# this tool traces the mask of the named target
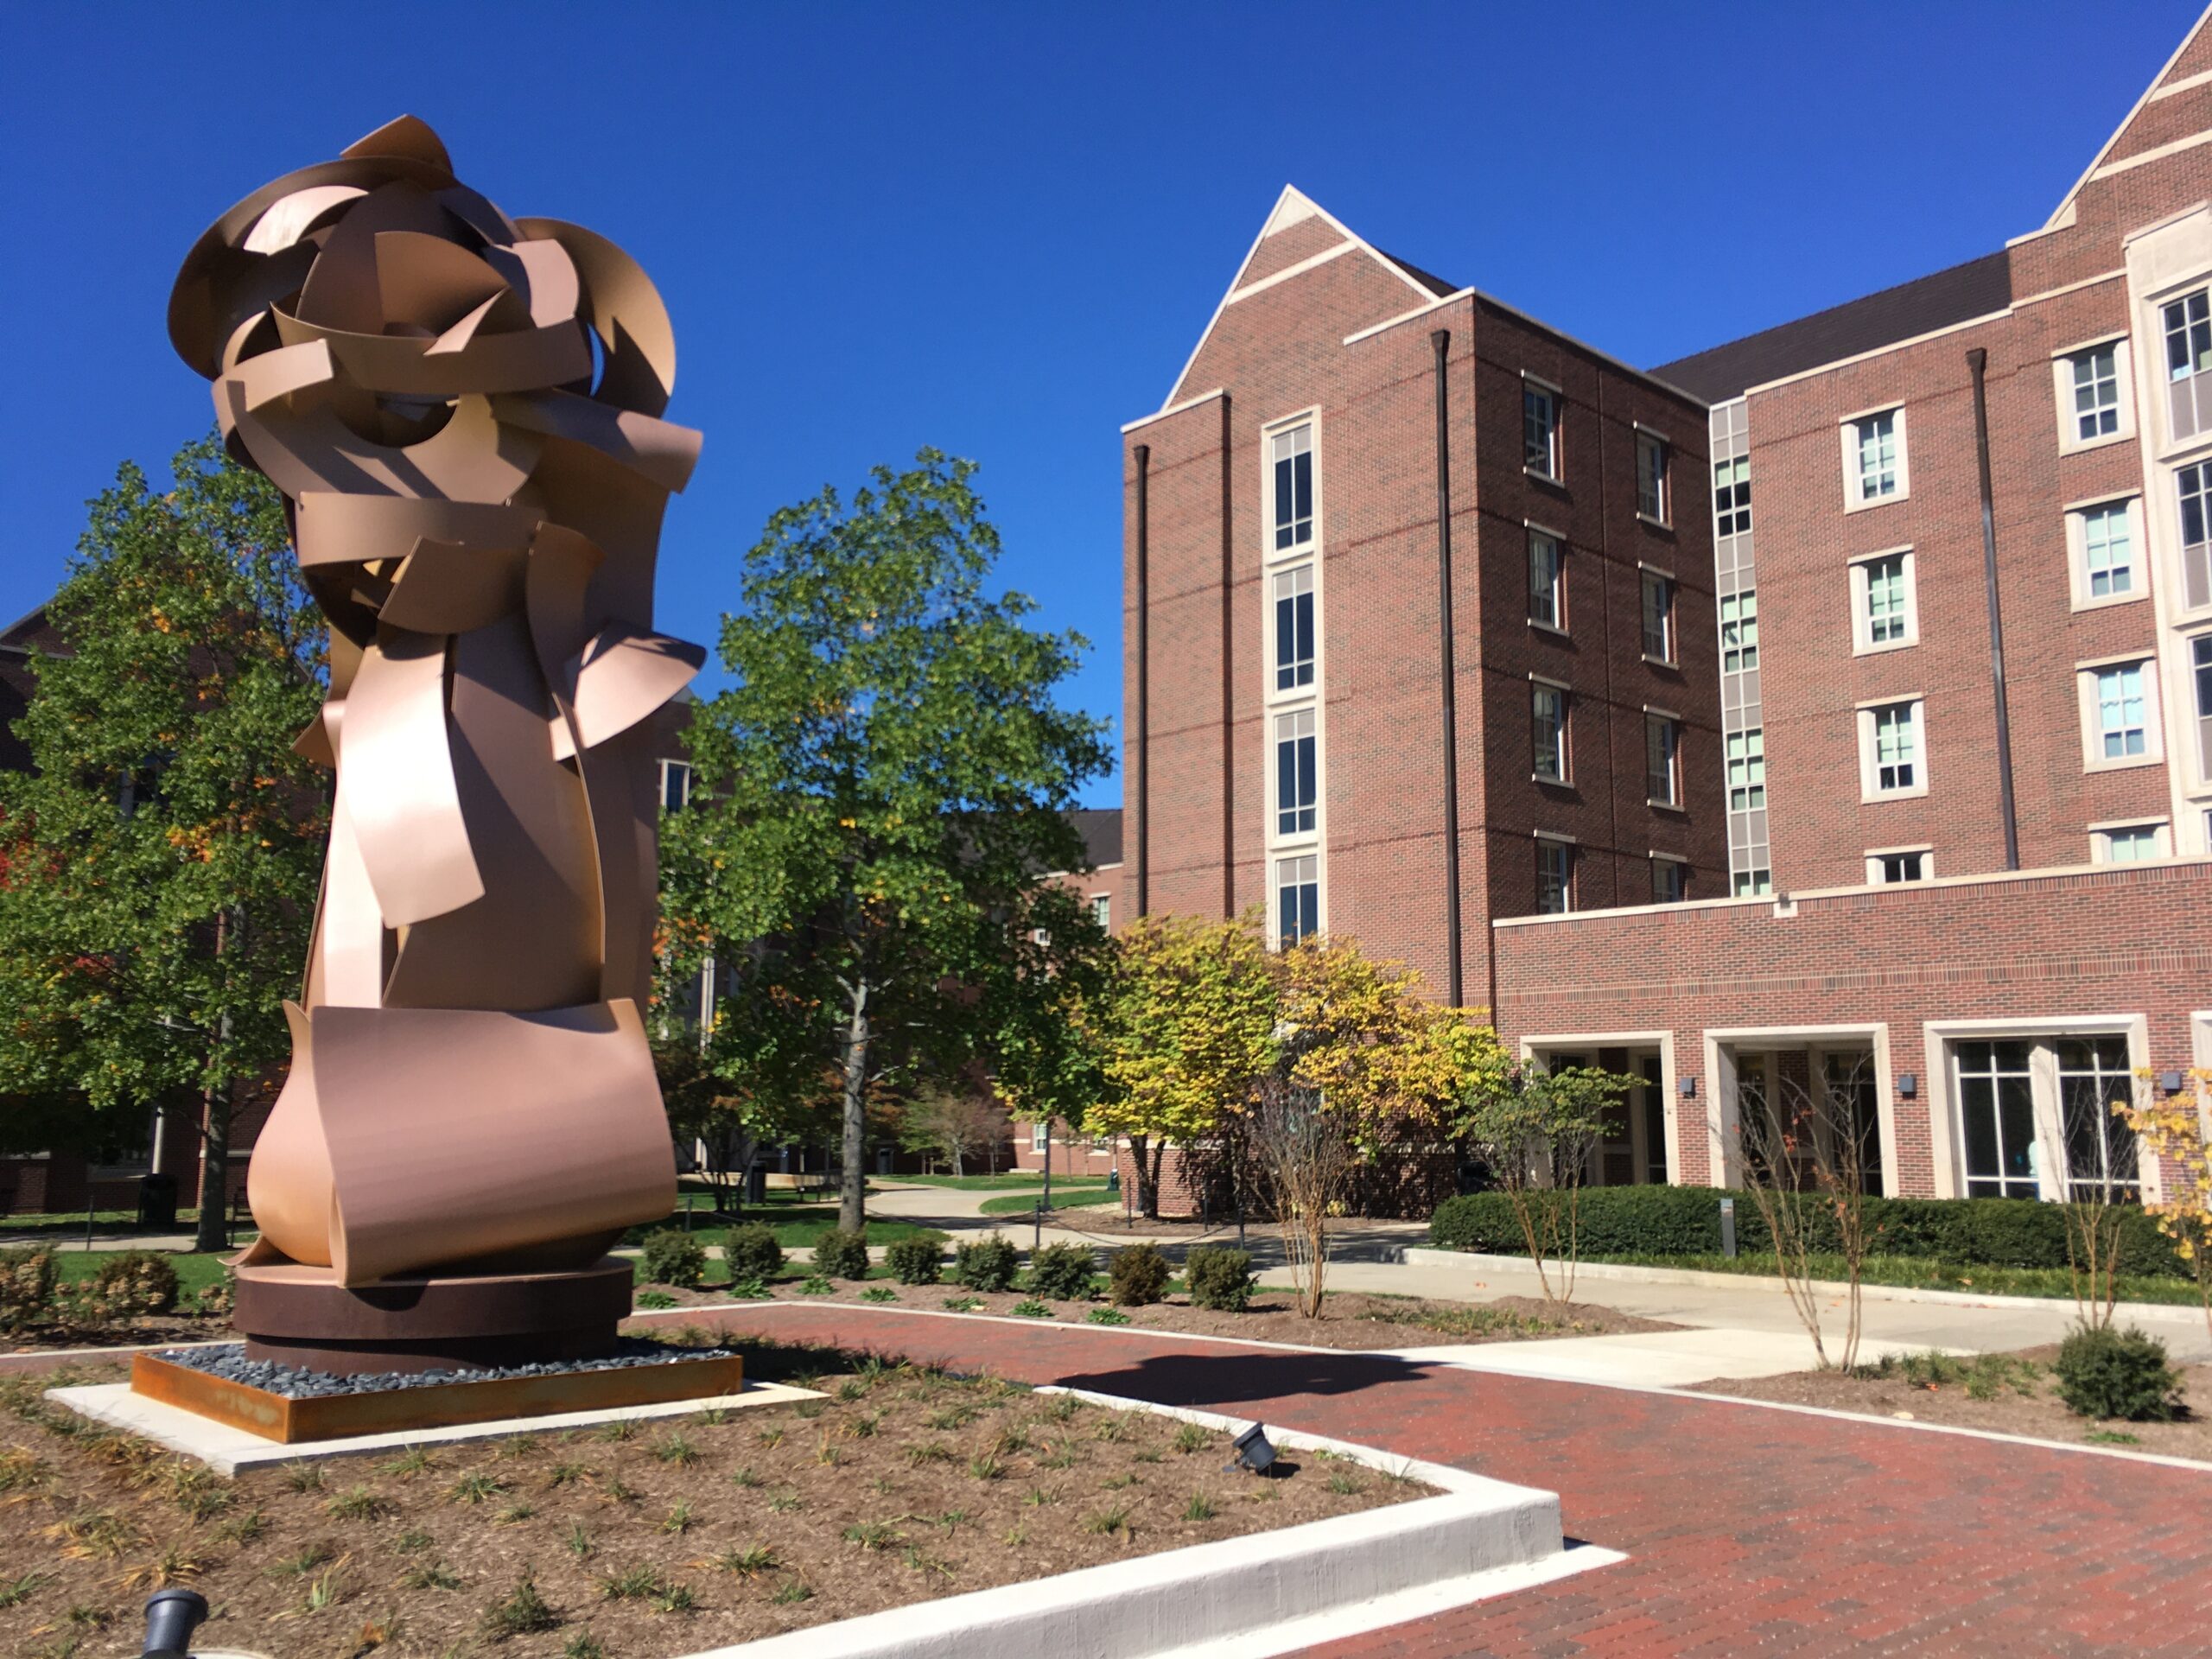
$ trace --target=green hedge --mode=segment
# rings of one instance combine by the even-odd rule
[[[2063,1207],[2029,1199],[1868,1198],[1872,1255],[1933,1259],[1954,1264],[2063,1269],[2069,1265]],[[1733,1196],[1739,1252],[1770,1249],[1769,1231],[1748,1193],[1704,1187],[1650,1186],[1586,1188],[1580,1198],[1580,1250],[1585,1256],[1713,1255],[1721,1251],[1718,1200]],[[1522,1236],[1505,1193],[1491,1192],[1453,1197],[1438,1208],[1431,1222],[1432,1241],[1440,1247],[1502,1254],[1524,1254]],[[2187,1277],[2188,1269],[2149,1216],[2131,1208],[2123,1222],[2120,1271],[2132,1274]],[[1840,1249],[1832,1217],[1822,1211],[1814,1217],[1813,1248],[1830,1254]]]

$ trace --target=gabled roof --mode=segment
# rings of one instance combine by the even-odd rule
[[[2009,254],[2000,251],[1655,367],[1650,374],[1713,404],[1726,402],[1758,385],[1934,332],[1945,327],[2005,309],[2012,300]]]
[[[2105,162],[2108,156],[2212,17],[2212,7],[2208,7],[2148,84],[2125,117],[2063,197],[2041,230],[2047,231],[2062,228],[2073,222],[2073,211],[2077,196]]]

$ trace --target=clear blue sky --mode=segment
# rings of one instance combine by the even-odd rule
[[[1119,716],[1118,424],[1157,407],[1281,184],[1293,181],[1369,238],[1453,281],[1482,287],[1635,363],[1655,363],[1987,251],[2042,222],[2195,19],[2193,3],[1638,6],[1622,4],[16,4],[0,35],[0,218],[11,239],[0,274],[9,387],[0,417],[0,608],[15,616],[49,593],[82,526],[82,505],[126,455],[156,464],[212,421],[207,391],[166,345],[163,306],[175,265],[205,224],[248,191],[410,110],[441,130],[463,175],[508,209],[579,220],[628,246],[659,283],[678,328],[680,376],[671,416],[706,430],[702,470],[671,512],[661,581],[661,626],[710,643],[744,550],[770,509],[930,444],[973,457],[1007,546],[1002,575],[1094,643],[1071,701]]]

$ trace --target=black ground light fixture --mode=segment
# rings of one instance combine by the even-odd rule
[[[147,1630],[141,1659],[188,1659],[191,1639],[195,1630],[209,1616],[209,1604],[205,1597],[194,1590],[173,1587],[156,1592],[145,1605]]]
[[[1266,1475],[1275,1460],[1275,1450],[1265,1434],[1263,1423],[1255,1421],[1233,1439],[1232,1448],[1236,1455],[1234,1460],[1224,1467],[1224,1473],[1243,1468],[1257,1474]]]

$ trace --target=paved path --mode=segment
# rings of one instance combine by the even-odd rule
[[[1504,1599],[1312,1651],[1306,1659],[1434,1659],[1471,1655],[1592,1656],[1915,1654],[2110,1659],[2142,1654],[2202,1655],[2212,1643],[2211,1474],[2092,1451],[2067,1452],[1913,1427],[1657,1394],[1471,1372],[1402,1357],[1286,1352],[1161,1334],[1034,1325],[821,1306],[713,1310],[720,1324],[789,1338],[826,1341],[1273,1421],[1559,1491],[1569,1536],[1627,1552],[1629,1561]]]

